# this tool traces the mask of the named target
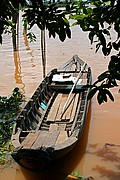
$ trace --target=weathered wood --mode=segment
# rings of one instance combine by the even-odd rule
[[[71,114],[70,115],[70,122],[69,120],[70,123],[73,122],[75,116],[77,104],[78,104],[79,95],[78,92],[75,96],[73,105]]]
[[[72,112],[75,99],[75,94],[72,93],[70,98],[69,101],[68,106],[67,106],[65,111],[62,117],[62,119],[68,120],[66,119],[70,120],[71,118],[71,116]],[[60,113],[60,117],[61,119],[61,115]],[[62,114],[62,111],[61,112]]]
[[[54,132],[49,132],[46,138],[45,137],[45,141],[44,141],[42,146],[45,147],[43,146],[47,147],[51,147],[54,146],[55,143],[57,139],[60,132],[58,131],[52,131]]]
[[[41,131],[38,137],[31,148],[34,149],[42,147],[46,146],[45,147],[53,146],[55,143],[59,134],[59,131],[51,131],[53,132],[45,131]]]
[[[44,112],[39,120],[39,122],[36,129],[37,130],[40,128],[43,118],[48,109],[49,105],[50,107],[51,101],[55,95],[57,93],[55,92],[54,92],[51,97],[47,105],[45,110],[44,111]]]
[[[51,108],[47,118],[47,121],[55,121],[56,117],[57,114],[60,106],[62,94],[60,93],[59,93],[56,98]]]
[[[31,147],[36,140],[38,136],[40,133],[39,131],[35,131],[37,132],[33,132],[28,134],[25,139],[22,143],[23,148],[31,148]]]
[[[19,137],[22,130],[23,129],[18,128],[16,134],[13,134],[11,138],[13,146],[17,147],[17,148],[21,146],[21,145],[19,141]]]
[[[55,121],[56,120],[57,121],[61,121],[61,116],[60,118],[62,110],[64,105],[67,99],[68,95],[69,94],[63,94],[61,99],[59,108],[57,113]]]
[[[50,126],[49,131],[53,131],[58,130],[58,124],[50,124]]]
[[[77,76],[77,79],[73,85],[72,89],[71,90],[65,103],[62,110],[61,117],[63,116],[65,109],[69,101],[70,97],[73,92],[74,89],[77,84],[78,81],[81,77],[83,73],[82,72],[85,68],[87,64],[85,63],[84,63],[81,70]]]
[[[71,148],[71,150],[73,145],[73,148],[78,139],[75,137],[69,137],[71,138],[67,138],[65,141],[61,142],[58,144],[56,140],[56,144],[55,148],[56,146],[56,151],[60,151],[59,150],[61,151],[61,149],[63,149],[67,147]]]
[[[83,79],[81,83],[81,85],[86,85],[87,83],[87,79]]]
[[[67,124],[59,124],[59,131],[65,131],[66,125]]]
[[[48,115],[47,121],[52,121],[50,122],[55,121],[61,121],[61,115],[64,104],[65,104],[68,97],[68,94],[58,94],[58,97],[56,98],[54,103]],[[69,104],[69,109],[68,107],[62,118],[62,120],[65,119],[63,120],[68,120],[70,119],[71,111],[73,106],[74,100],[74,95],[76,94],[71,94],[71,96],[69,100],[70,106]]]
[[[80,110],[82,99],[82,93],[80,93],[79,102],[79,103],[76,110],[76,114],[78,114]],[[71,129],[71,135],[74,130],[77,120],[77,118],[79,117],[75,116]],[[83,112],[81,112],[82,114],[83,117]],[[82,117],[81,116],[81,118],[82,118]]]
[[[49,86],[54,90],[54,89],[65,90],[71,90],[73,86],[72,84],[67,84],[63,83],[65,84],[61,83],[62,84],[58,83],[59,84],[55,83],[53,83]],[[77,85],[74,87],[74,91],[77,90],[81,90],[83,88],[83,84],[82,86],[83,82],[81,85]],[[85,82],[84,86],[86,84]]]
[[[55,144],[57,145],[58,144],[62,143],[66,140],[68,139],[67,132],[68,131],[60,131],[60,133]]]
[[[40,133],[33,145],[32,144],[31,149],[35,149],[40,147],[44,144],[43,143],[49,132],[47,131],[40,131]]]
[[[75,70],[63,71],[65,70],[59,70],[55,73],[57,74],[64,73],[62,74],[67,73],[69,74],[70,73],[75,73]],[[76,73],[79,73],[79,71],[76,71]]]

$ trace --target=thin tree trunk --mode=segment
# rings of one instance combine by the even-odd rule
[[[19,11],[17,12],[14,14],[13,14],[12,18],[14,25],[12,29],[12,34],[13,48],[14,51],[18,50],[19,42]],[[18,11],[19,9],[19,3],[18,5]]]
[[[47,76],[46,75],[46,48],[45,35],[45,30],[41,30],[41,44],[42,58],[43,72],[43,77]]]
[[[23,29],[23,34],[27,35],[27,25],[25,25]]]
[[[13,49],[14,51],[18,50],[18,46],[19,32],[19,13],[17,13],[13,15],[13,22],[15,25],[13,27],[12,31],[12,35]]]
[[[17,32],[16,37],[17,35],[17,42],[16,49],[18,52],[19,48],[19,14],[18,12],[17,21]]]
[[[23,34],[27,35],[27,20],[25,20],[23,30]]]
[[[12,38],[13,46],[13,50],[16,51],[16,27],[17,17],[15,13],[13,16],[13,21],[14,25],[12,29]]]

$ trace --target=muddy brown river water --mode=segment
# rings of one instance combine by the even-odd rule
[[[120,86],[112,90],[115,98],[115,102],[114,103],[109,100],[104,104],[99,106],[97,102],[95,96],[91,101],[89,111],[85,128],[81,138],[74,149],[68,154],[63,158],[59,160],[53,164],[49,168],[39,173],[33,173],[28,171],[21,168],[14,162],[10,167],[6,167],[0,174],[0,180],[64,180],[66,175],[74,171],[78,171],[80,175],[87,176],[92,176],[96,180],[120,180],[120,93],[118,93]],[[10,35],[4,35],[3,42],[3,46],[0,45],[0,95],[10,95],[12,91],[17,85],[25,95],[28,100],[42,79],[42,68],[40,46],[40,33],[36,26],[33,30],[37,36],[37,41],[31,44],[27,40],[23,35],[22,25],[20,26],[19,41],[19,52],[13,52],[12,47],[11,39]],[[46,47],[47,61],[46,72],[48,72],[53,68],[59,67],[62,63],[69,59],[75,54],[77,54],[91,66],[93,74],[93,81],[102,71],[106,70],[109,58],[110,57],[105,58],[100,51],[96,54],[94,51],[94,44],[92,47],[87,37],[87,33],[83,33],[77,26],[72,29],[72,39],[66,39],[64,43],[59,41],[58,37],[49,39],[46,32]],[[114,145],[105,147],[106,142]]]

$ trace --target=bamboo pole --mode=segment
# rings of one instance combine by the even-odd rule
[[[67,108],[67,105],[69,101],[71,95],[76,85],[82,74],[82,72],[86,66],[86,63],[84,63],[84,65],[82,67],[81,71],[80,71],[74,84],[73,85],[71,90],[65,103],[62,110],[61,114],[60,119],[62,118]]]

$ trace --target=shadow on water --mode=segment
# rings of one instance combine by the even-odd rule
[[[20,169],[26,180],[31,180],[35,179],[48,180],[48,179],[53,180],[64,180],[67,175],[74,171],[74,170],[79,163],[82,159],[86,150],[86,146],[88,141],[89,125],[90,120],[91,116],[91,102],[90,105],[86,122],[84,130],[82,135],[75,147],[74,147],[72,151],[71,151],[65,156],[61,159],[58,160],[51,164],[48,168],[43,171],[36,173],[31,172],[26,170],[22,168],[20,168]],[[16,179],[18,179],[17,176],[17,172],[16,175]]]
[[[104,145],[104,147],[96,151],[91,151],[93,152],[88,151],[86,152],[94,155],[96,155],[102,159],[104,161],[119,162],[120,162],[120,157],[116,155],[118,154],[118,152],[114,152],[113,148],[112,151],[110,148],[106,148]]]
[[[99,173],[101,177],[101,179],[106,178],[108,178],[110,180],[120,180],[120,172],[108,169],[106,167],[97,165],[94,169],[93,167],[93,170],[99,172]]]
[[[86,152],[94,156],[96,156],[100,158],[103,162],[109,163],[113,163],[113,167],[115,164],[114,170],[111,170],[108,165],[108,168],[106,168],[106,166],[98,164],[93,168],[91,169],[95,172],[99,173],[101,178],[106,178],[110,180],[120,180],[120,167],[119,163],[120,161],[120,157],[118,153],[118,148],[120,148],[120,145],[110,144],[108,142],[106,146],[106,144],[102,147],[104,148],[99,148],[99,144],[89,144],[88,146],[90,150]]]

